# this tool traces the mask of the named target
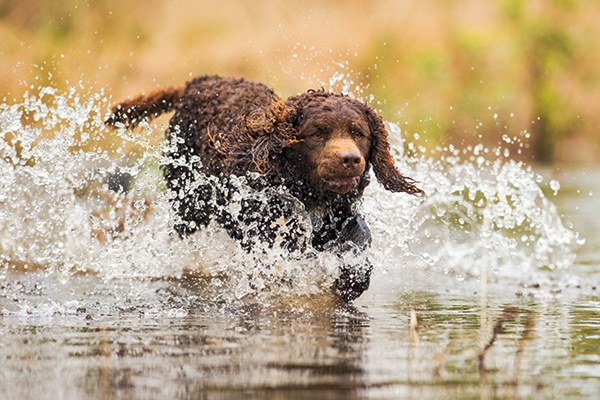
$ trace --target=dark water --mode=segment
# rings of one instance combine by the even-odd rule
[[[131,196],[108,198],[92,184],[104,178],[89,171],[110,170],[110,166],[81,169],[81,165],[99,165],[110,158],[68,150],[78,126],[101,126],[102,118],[93,116],[99,97],[75,106],[58,105],[50,109],[32,100],[20,108],[3,105],[0,128],[20,139],[21,156],[0,143],[0,398],[10,399],[153,398],[387,399],[410,398],[594,398],[600,397],[600,215],[598,211],[600,170],[534,171],[491,152],[491,163],[480,156],[486,152],[478,147],[458,155],[450,151],[444,164],[421,157],[401,166],[423,183],[429,195],[425,201],[392,196],[376,186],[369,189],[363,207],[375,237],[371,255],[375,268],[372,286],[353,306],[342,305],[329,293],[337,261],[328,254],[292,262],[280,254],[269,254],[272,276],[256,273],[257,264],[212,229],[185,242],[170,235],[169,206],[154,183],[134,188]],[[61,135],[46,142],[39,139],[41,132],[20,125],[24,108]],[[158,156],[150,150],[129,170],[141,183]],[[294,276],[294,286],[278,286],[281,277]],[[29,151],[34,162],[18,162]],[[111,236],[118,221],[122,232]]]

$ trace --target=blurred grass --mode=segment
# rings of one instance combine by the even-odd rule
[[[364,1],[354,0],[257,1],[157,0],[0,0],[0,98],[9,103],[18,101],[25,91],[49,84],[62,90],[80,83],[94,93],[102,88],[116,101],[163,85],[180,85],[192,76],[208,73],[242,76],[269,84],[284,97],[315,87],[329,87],[335,74],[339,78],[333,86],[338,90],[347,85],[352,94],[369,101],[389,121],[399,123],[410,139],[416,133],[429,148],[450,144],[463,148],[479,143],[492,147],[500,143],[511,150],[511,157],[537,162],[585,163],[600,162],[600,112],[600,74],[598,69],[600,54],[600,2],[567,0],[503,0],[484,2],[477,0]],[[114,138],[105,138],[107,146],[114,146]]]

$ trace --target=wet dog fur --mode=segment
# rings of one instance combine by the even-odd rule
[[[291,250],[304,248],[300,238],[306,237],[306,226],[294,219],[298,200],[312,219],[311,245],[314,249],[335,251],[341,258],[350,252],[359,253],[366,251],[371,243],[371,233],[356,206],[369,182],[371,168],[384,189],[418,195],[423,193],[410,178],[403,176],[395,167],[388,140],[388,133],[380,116],[368,105],[344,95],[318,90],[311,90],[284,100],[266,85],[239,78],[223,78],[216,76],[200,76],[178,88],[167,88],[144,94],[116,105],[106,123],[115,126],[134,126],[145,120],[174,110],[166,135],[168,144],[165,156],[169,160],[164,167],[167,186],[173,192],[172,205],[178,217],[174,229],[182,236],[189,235],[212,220],[216,221],[247,249],[251,249],[258,241],[272,245],[277,237],[282,238],[282,231],[276,232],[277,221],[284,221],[289,225],[283,233],[283,246]],[[363,293],[369,286],[372,267],[367,259],[362,266],[343,264],[335,284],[340,295],[345,301],[352,301]],[[248,199],[241,201],[238,212],[232,214],[227,207],[238,187],[231,184],[233,177],[244,177],[245,184],[257,190],[277,187],[277,194],[266,200]],[[197,178],[198,174],[216,179],[219,186]]]

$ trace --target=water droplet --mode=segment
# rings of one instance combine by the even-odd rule
[[[550,188],[553,190],[553,194],[556,196],[561,187],[560,183],[558,180],[552,179],[549,183]]]

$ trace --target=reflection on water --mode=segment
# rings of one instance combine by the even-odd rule
[[[8,398],[195,398],[210,394],[217,398],[466,398],[593,398],[600,389],[600,298],[592,284],[554,285],[553,294],[542,287],[527,288],[496,282],[487,287],[485,298],[477,281],[458,282],[423,270],[410,271],[413,281],[400,284],[378,279],[371,293],[354,307],[343,306],[329,298],[288,298],[275,305],[215,303],[208,294],[177,280],[102,282],[91,276],[74,277],[68,285],[35,274],[9,273],[2,284],[0,342],[0,386]],[[410,331],[410,312],[417,316],[416,338]],[[28,303],[31,307],[12,312],[15,303]]]
[[[408,146],[416,156],[402,157],[401,135],[396,125],[389,125],[401,169],[422,181],[429,196],[421,201],[387,193],[373,183],[363,205],[375,237],[371,254],[375,268],[372,286],[353,306],[342,305],[330,294],[337,258],[326,254],[292,261],[277,253],[267,253],[268,262],[250,258],[217,230],[209,229],[183,242],[172,234],[169,205],[157,179],[160,154],[150,144],[137,162],[95,151],[74,151],[74,144],[102,127],[104,99],[97,95],[85,100],[74,91],[64,97],[49,89],[16,105],[0,105],[0,335],[0,388],[5,398],[300,398],[593,398],[600,395],[600,221],[594,201],[600,189],[600,173],[593,171],[539,173],[478,146],[458,153],[453,148],[435,162]],[[129,193],[116,193],[108,188],[117,166],[133,179]],[[144,142],[134,135],[126,140]]]
[[[313,387],[316,393],[334,388],[343,392],[365,387],[363,360],[368,340],[369,321],[367,315],[354,309],[337,306],[327,299],[317,302],[306,299],[290,308],[289,304],[267,309],[255,305],[200,312],[194,307],[185,310],[186,316],[178,316],[169,299],[158,294],[170,290],[171,282],[143,282],[148,289],[157,293],[156,303],[138,307],[123,305],[132,303],[126,297],[112,305],[98,304],[120,291],[111,288],[102,293],[98,291],[75,309],[64,309],[42,315],[4,316],[0,356],[3,361],[2,384],[10,398],[39,398],[50,392],[58,398],[119,397],[193,398],[205,390],[226,394],[247,391],[285,392]],[[8,278],[6,284],[19,286],[21,277]],[[86,278],[85,287],[92,283]]]

